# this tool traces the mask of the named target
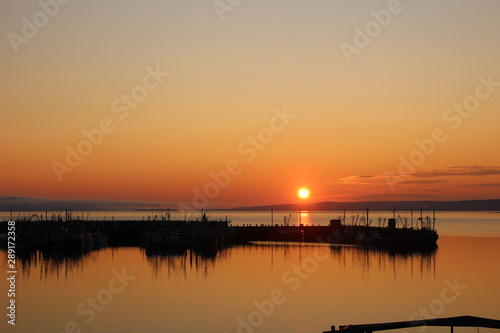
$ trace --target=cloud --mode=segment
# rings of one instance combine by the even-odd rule
[[[339,178],[336,182],[337,184],[346,185],[365,185],[369,184],[365,181],[361,181],[361,176],[354,175],[356,176],[349,176],[341,178]]]
[[[443,183],[447,183],[447,181],[441,180],[417,180],[413,181],[402,181],[398,183],[401,184],[405,185],[412,184],[417,184],[421,185],[424,184],[434,184]]]
[[[456,186],[476,186],[493,187],[500,187],[500,183],[476,183],[472,184],[461,184]]]
[[[484,166],[473,165],[469,166],[465,166],[451,167],[447,168],[428,171],[418,171],[410,174],[410,176],[417,177],[430,177],[453,176],[481,176],[496,175],[500,175],[500,166]]]
[[[375,180],[384,178],[384,175],[352,175],[354,176],[349,176],[337,179],[335,182],[336,184],[347,185],[345,184],[354,185],[367,185],[375,183],[373,182],[368,182],[371,180]]]
[[[441,190],[435,189],[408,189],[404,192],[442,192]]]

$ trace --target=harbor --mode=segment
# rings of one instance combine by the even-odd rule
[[[438,237],[436,230],[436,220],[435,213],[424,216],[421,210],[416,218],[411,211],[409,219],[393,210],[392,217],[379,218],[374,221],[370,216],[368,208],[363,215],[352,215],[349,220],[345,211],[337,218],[332,219],[325,225],[304,224],[300,219],[301,213],[297,224],[290,224],[291,215],[285,215],[281,224],[274,223],[274,216],[268,224],[233,224],[229,218],[211,218],[207,212],[202,212],[197,219],[172,219],[170,212],[159,214],[138,220],[92,220],[84,215],[77,215],[67,210],[64,215],[34,214],[28,215],[16,221],[17,238],[16,242],[18,251],[57,250],[73,252],[94,250],[107,246],[136,246],[151,250],[167,250],[194,249],[212,253],[229,246],[251,242],[294,242],[338,244],[379,247],[404,250],[427,250],[435,248]],[[7,222],[0,222],[0,234],[7,235]]]

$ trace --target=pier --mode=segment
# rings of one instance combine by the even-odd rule
[[[350,325],[342,325],[337,329],[333,325],[330,331],[325,331],[322,333],[371,333],[377,331],[399,329],[426,326],[450,327],[450,332],[453,333],[455,327],[479,327],[496,329],[500,329],[500,321],[492,319],[470,316],[461,316],[457,317],[439,318],[424,320],[404,321],[398,322],[378,323],[372,324]]]
[[[352,221],[348,221],[345,216],[330,220],[328,225],[291,225],[285,220],[284,224],[232,225],[229,219],[211,219],[205,214],[194,220],[171,220],[168,213],[157,218],[138,220],[87,220],[68,213],[64,216],[32,215],[16,221],[17,246],[22,249],[33,250],[42,249],[75,250],[89,250],[108,245],[113,246],[139,246],[150,249],[204,248],[213,251],[228,246],[256,241],[309,242],[385,247],[400,249],[435,249],[438,235],[435,229],[435,217],[421,216],[415,220],[402,218],[394,212],[393,218],[371,221],[368,209],[365,216],[353,216]],[[5,235],[7,231],[7,222],[0,222],[0,235]],[[0,237],[1,243],[4,237]]]

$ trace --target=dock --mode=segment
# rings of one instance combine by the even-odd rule
[[[303,242],[360,245],[364,246],[387,247],[398,249],[435,249],[438,236],[435,227],[435,217],[420,217],[414,221],[408,221],[399,217],[380,219],[376,222],[370,221],[367,209],[366,217],[354,218],[349,223],[345,218],[331,219],[328,225],[289,225],[289,223],[278,224],[242,225],[232,225],[229,219],[211,219],[204,213],[197,220],[171,220],[168,214],[154,219],[132,220],[88,220],[70,215],[46,217],[35,215],[16,221],[17,246],[33,250],[43,249],[78,250],[87,250],[107,245],[114,246],[139,246],[150,249],[195,248],[200,247],[215,250],[228,246],[256,241]],[[7,221],[0,222],[0,235],[7,235]]]
[[[393,322],[369,324],[353,325],[341,325],[337,330],[335,326],[332,326],[330,331],[325,331],[322,333],[371,333],[376,331],[380,331],[398,329],[426,326],[450,327],[451,333],[453,333],[454,327],[476,327],[500,329],[500,321],[492,319],[470,316],[459,316],[457,317],[439,318],[423,320]]]

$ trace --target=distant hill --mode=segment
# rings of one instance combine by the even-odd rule
[[[448,201],[375,201],[353,202],[327,202],[292,204],[283,204],[217,209],[206,209],[210,210],[251,211],[269,211],[273,209],[276,211],[298,211],[299,209],[311,211],[342,211],[344,208],[349,211],[355,211],[364,210],[368,208],[373,211],[391,211],[395,208],[400,211],[409,210],[410,208],[428,210],[436,209],[438,211],[495,211],[500,212],[500,199],[486,200]],[[74,212],[81,211],[142,211],[146,212],[157,211],[176,211],[177,209],[167,207],[177,207],[174,203],[141,202],[125,201],[101,200],[82,200],[60,199],[35,198],[8,196],[0,196],[0,211],[42,211],[46,210],[51,211],[63,211],[71,208]]]
[[[51,211],[63,211],[67,209],[71,209],[74,211],[107,211],[140,210],[145,211],[160,210],[160,207],[164,207],[165,203],[149,202],[121,201],[115,200],[90,200],[37,198],[10,196],[0,196],[0,211],[10,211],[11,209],[14,211],[42,211],[46,210]]]
[[[245,207],[237,207],[229,210],[238,211],[268,211],[272,209],[276,211],[297,211],[300,209],[310,211],[341,211],[344,209],[351,211],[358,211],[368,209],[376,211],[391,211],[394,209],[401,211],[410,209],[417,210],[421,208],[424,210],[449,211],[496,211],[500,212],[500,199],[494,199],[490,200],[478,200],[456,201],[377,201],[355,202],[324,202],[314,203],[292,204],[285,204]]]

